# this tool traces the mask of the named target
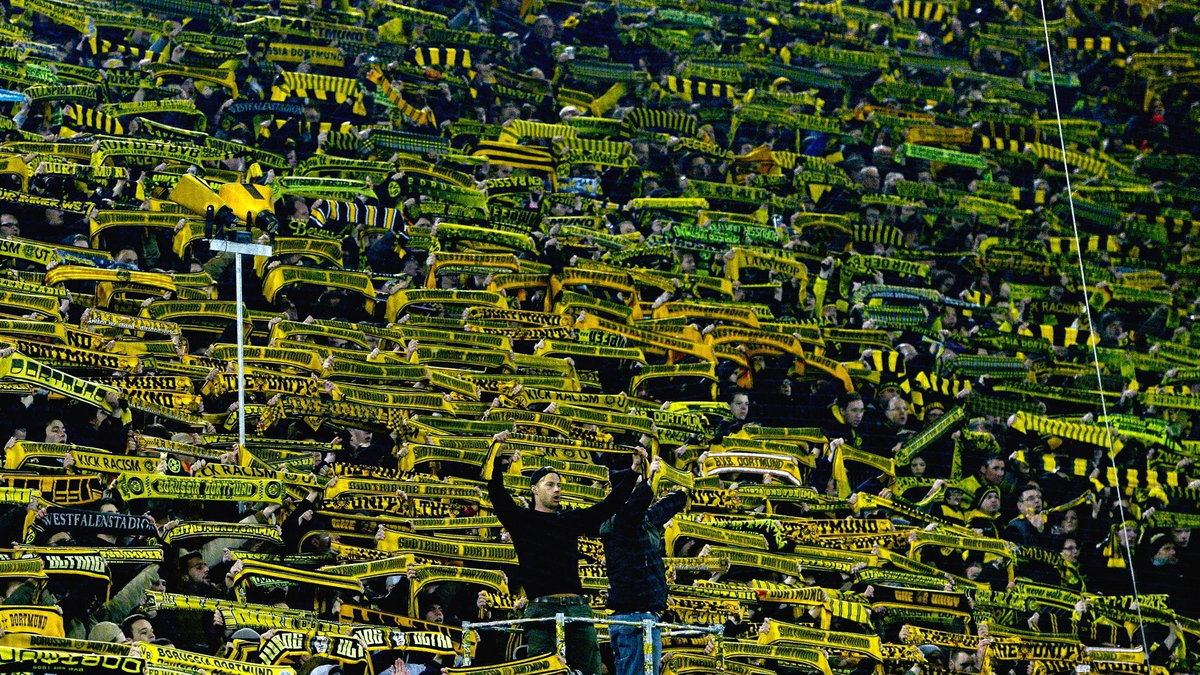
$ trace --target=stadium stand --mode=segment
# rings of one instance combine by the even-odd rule
[[[527,656],[518,633],[462,627],[517,618],[526,602],[512,545],[487,499],[485,468],[519,452],[502,481],[518,495],[541,466],[558,470],[566,509],[596,504],[640,448],[664,464],[650,479],[656,496],[686,489],[690,505],[664,527],[668,622],[717,629],[666,636],[662,673],[1161,675],[1195,672],[1200,615],[1186,598],[1198,561],[1189,536],[1200,523],[1200,251],[1196,3],[1185,0],[976,1],[470,0],[4,0],[0,50],[0,506],[0,664],[7,672],[154,675],[556,675],[570,672],[558,655]],[[591,606],[602,616],[608,586],[599,532],[579,541],[579,572]],[[271,256],[249,257],[239,290],[232,255],[208,250],[213,237],[271,246]],[[245,407],[238,407],[238,338],[245,340]]]

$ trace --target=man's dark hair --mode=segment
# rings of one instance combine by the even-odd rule
[[[981,459],[978,465],[978,470],[981,474],[986,469],[991,462],[999,460],[998,461],[1004,462],[1005,458],[996,454],[988,454]]]
[[[863,397],[858,392],[852,391],[838,395],[835,400],[835,403],[838,408],[843,409],[855,401],[862,401]]]
[[[128,637],[132,638],[132,626],[138,621],[143,620],[150,621],[150,619],[147,615],[140,613],[136,613],[127,617],[121,624],[122,632]]]

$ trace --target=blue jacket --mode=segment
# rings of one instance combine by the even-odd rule
[[[647,482],[643,481],[636,486],[628,499],[615,515],[604,523],[600,532],[604,547],[609,586],[607,608],[618,613],[643,612],[660,612],[666,609],[667,589],[663,558],[663,525],[687,505],[688,495],[681,491],[674,492],[651,504],[653,493]]]

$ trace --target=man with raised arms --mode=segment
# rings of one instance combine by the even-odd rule
[[[519,453],[503,459],[495,449],[485,468],[490,471],[488,493],[495,514],[510,534],[518,558],[520,582],[529,600],[524,613],[525,618],[542,620],[528,624],[525,630],[528,656],[555,652],[555,629],[552,620],[558,612],[572,618],[592,618],[589,600],[583,593],[578,568],[578,541],[581,536],[596,536],[602,523],[614,515],[631,494],[639,477],[642,456],[635,453],[631,469],[610,471],[611,490],[602,502],[585,508],[561,509],[562,477],[552,466],[542,466],[530,476],[530,507],[523,507],[517,504],[504,486],[503,477],[509,466],[519,466]],[[600,675],[601,661],[594,625],[589,622],[568,622],[566,626],[566,657],[569,665],[586,675]],[[507,437],[506,432],[496,435],[497,449]]]

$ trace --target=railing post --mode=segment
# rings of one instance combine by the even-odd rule
[[[462,666],[471,666],[471,655],[473,640],[472,641],[471,625],[471,621],[462,621],[463,639],[462,643],[463,647]]]
[[[560,612],[555,615],[555,640],[556,650],[559,655],[565,662],[567,657],[566,653],[565,634],[565,614]]]
[[[653,632],[655,629],[656,620],[647,618],[642,620],[643,642],[643,655],[644,671],[645,675],[655,675],[656,665],[654,662],[654,647]]]

